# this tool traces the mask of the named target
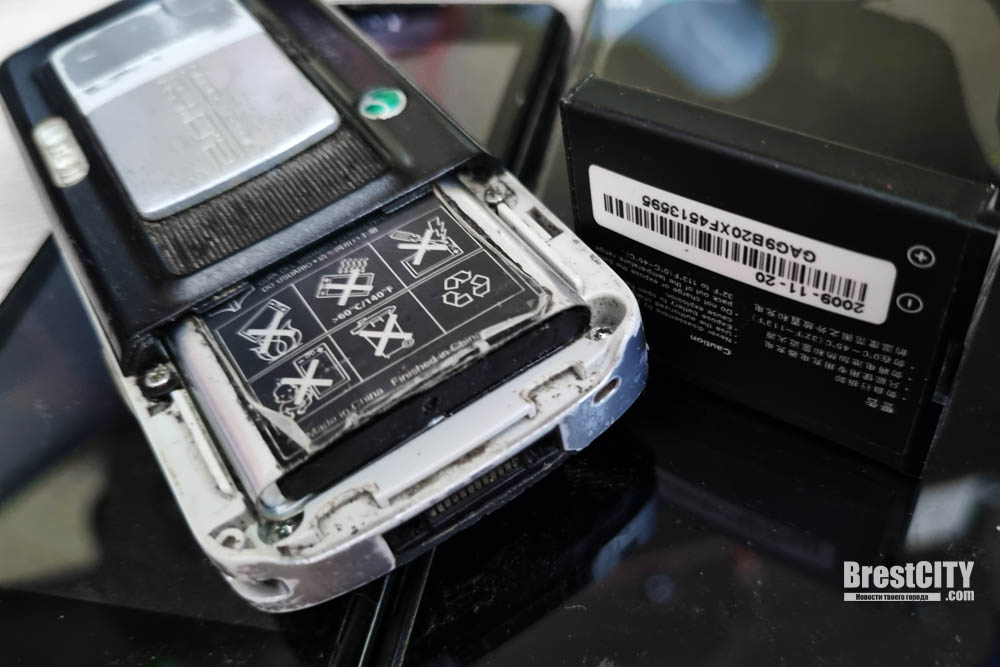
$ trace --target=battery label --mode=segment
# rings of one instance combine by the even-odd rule
[[[359,421],[359,415],[382,409],[416,388],[424,389],[458,358],[464,364],[486,352],[481,333],[504,322],[540,313],[543,291],[508,258],[478,237],[474,229],[445,210],[436,199],[428,197],[383,221],[368,226],[343,239],[255,282],[251,291],[219,307],[204,319],[245,387],[262,406],[293,419],[312,441],[309,453],[291,442],[274,443],[279,460],[290,466]]]
[[[793,233],[650,186],[593,164],[589,171],[594,219],[603,227],[674,257],[757,288],[818,308],[873,324],[882,324],[888,316],[897,270],[893,263]]]

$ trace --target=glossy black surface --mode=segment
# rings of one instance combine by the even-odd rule
[[[544,150],[546,136],[555,116],[555,101],[561,88],[570,35],[565,21],[556,9],[543,5],[507,5],[473,4],[465,5],[377,5],[345,7],[347,14],[387,55],[474,138],[524,182],[530,185]]]
[[[983,0],[950,3],[754,2],[741,0],[728,3],[650,2],[632,11],[616,9],[613,2],[599,3],[592,19],[584,58],[605,77],[814,136],[974,180],[995,178],[1000,156],[991,152],[1000,137],[989,92],[998,82],[989,74],[1000,18],[996,4]]]
[[[644,397],[612,430],[517,499],[436,550],[425,588],[379,582],[356,594],[293,615],[269,616],[255,612],[234,595],[193,543],[141,435],[128,421],[92,421],[81,444],[39,453],[45,463],[0,505],[0,618],[8,664],[52,664],[72,657],[73,664],[360,664],[396,664],[429,665],[892,664],[945,665],[989,664],[997,658],[1000,557],[1000,458],[997,454],[1000,351],[978,347],[974,374],[964,375],[922,484],[746,410],[724,403],[656,373]],[[873,565],[937,559],[973,559],[975,601],[871,604],[843,602],[841,572],[845,558]],[[10,406],[39,416],[41,407],[23,399],[36,389],[30,383],[15,386],[0,407],[8,424]],[[984,336],[1000,336],[1000,310],[989,302],[983,324]],[[377,625],[364,651],[380,599],[395,611]],[[61,267],[49,254],[51,280],[58,284]],[[39,339],[40,358],[59,358]],[[72,302],[63,302],[59,313],[73,318]],[[417,603],[415,624],[406,621]]]
[[[89,436],[95,424],[124,419],[121,407],[100,356],[96,353],[98,341],[66,273],[62,268],[54,243],[48,239],[0,306],[0,379],[0,458],[0,501],[14,492],[68,448]]]
[[[40,420],[67,402],[29,377],[48,378],[67,365],[39,333],[32,334],[36,357],[55,366],[26,365],[0,376],[0,446],[34,450],[40,463],[0,505],[0,627],[4,664],[302,665],[389,664],[403,652],[409,665],[580,665],[604,667],[679,665],[996,665],[1000,663],[1000,350],[1000,296],[993,285],[982,305],[982,318],[921,481],[914,481],[790,428],[701,394],[653,367],[651,384],[634,410],[595,444],[503,509],[437,549],[425,587],[405,586],[392,607],[402,610],[420,596],[415,624],[386,622],[375,635],[381,651],[364,651],[359,628],[375,617],[377,588],[350,609],[341,600],[295,616],[270,617],[255,613],[238,600],[197,551],[138,432],[128,423],[111,429],[106,415],[80,428],[86,442],[43,451],[44,439],[10,439],[12,415]],[[941,559],[974,561],[972,602],[844,603],[841,562],[851,557],[869,564]],[[912,64],[929,78],[957,71],[894,57],[887,33],[884,45],[856,67]],[[867,12],[861,3],[781,3],[784,11]],[[62,381],[88,400],[107,398],[86,380],[90,371],[72,371]],[[927,119],[927,105],[904,100],[880,110]],[[972,1],[960,3],[922,3],[921,7],[956,7],[994,13],[995,3]],[[822,80],[828,59],[802,59],[803,76]],[[969,159],[967,132],[952,133],[957,165]],[[940,84],[929,98],[954,109],[955,86]],[[897,29],[938,40],[912,21],[898,19]],[[83,349],[75,364],[96,369],[96,350]],[[822,106],[789,86],[790,104]],[[822,41],[830,51],[851,52],[852,41]],[[984,19],[969,39],[992,28]],[[61,304],[58,316],[80,318]],[[848,36],[851,26],[827,23]]]
[[[1000,131],[997,118],[999,81],[995,64],[1000,56],[1000,5],[990,0],[962,0],[954,2],[787,2],[779,0],[735,0],[731,2],[674,2],[667,0],[633,3],[597,0],[566,83],[570,88],[591,71],[611,80],[968,179],[994,182],[1000,171]],[[571,212],[561,146],[551,146],[540,182],[542,199],[561,216]]]

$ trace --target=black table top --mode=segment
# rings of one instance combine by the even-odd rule
[[[993,284],[925,472],[919,480],[905,477],[852,453],[703,393],[654,368],[644,397],[617,425],[526,493],[399,574],[311,610],[273,617],[255,611],[238,598],[201,554],[178,512],[143,437],[113,394],[89,327],[51,244],[35,260],[16,295],[0,307],[0,649],[4,665],[349,665],[656,665],[1000,665],[1000,345],[1000,296]],[[995,180],[998,137],[995,93],[993,54],[1000,25],[995,1],[941,3],[599,3],[577,65],[716,108],[977,179]],[[939,561],[972,561],[972,600],[931,602],[845,602],[844,561],[874,566]],[[705,59],[727,53],[759,67],[700,68]],[[690,27],[670,35],[656,26],[669,24]],[[565,179],[548,182],[565,200]],[[746,60],[755,48],[772,56]]]
[[[430,562],[403,665],[913,664],[993,664],[999,659],[997,609],[1000,598],[1000,522],[998,496],[996,353],[982,348],[959,387],[952,412],[922,480],[908,478],[656,373],[640,402],[596,443],[504,508],[438,548]],[[6,664],[202,664],[290,665],[356,664],[372,609],[386,599],[386,581],[304,612],[278,616],[257,613],[233,594],[190,537],[142,436],[110,394],[94,345],[53,250],[48,246],[33,268],[48,260],[49,272],[26,308],[7,302],[1,314],[7,324],[1,362],[5,473],[0,511],[0,615]],[[865,603],[844,601],[843,561],[874,565],[939,560],[973,560],[972,601]],[[386,623],[374,640],[380,646],[399,644],[399,624]],[[413,587],[400,586],[390,604],[399,609],[416,601]],[[63,430],[30,431],[47,416]],[[983,321],[984,335],[995,334],[1000,317]],[[53,332],[74,331],[73,346]]]

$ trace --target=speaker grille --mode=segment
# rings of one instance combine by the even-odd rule
[[[385,171],[385,164],[377,153],[351,128],[345,125],[328,138],[265,173],[211,199],[172,216],[156,221],[142,220],[143,226],[169,271],[176,275],[186,275],[227,257],[296,222],[369,182]]]

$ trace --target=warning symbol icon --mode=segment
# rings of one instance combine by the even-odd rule
[[[278,381],[273,393],[279,411],[288,416],[301,415],[307,412],[314,402],[322,398],[347,381],[348,377],[328,346],[324,343],[310,350],[293,362],[297,374],[292,377],[281,377]]]
[[[374,274],[366,271],[369,258],[361,257],[345,259],[338,263],[337,273],[324,275],[320,279],[316,292],[316,298],[336,298],[338,306],[345,306],[350,298],[367,296],[371,294],[374,282]]]
[[[247,323],[237,334],[254,344],[251,351],[260,359],[269,363],[279,358],[302,342],[302,332],[292,324],[289,306],[275,299],[271,299],[260,312]]]
[[[402,260],[403,267],[414,277],[420,276],[442,262],[460,254],[463,252],[457,243],[449,236],[447,224],[439,217],[436,216],[426,222],[426,227],[418,233],[404,230],[398,230],[391,233],[390,238],[398,242],[396,247],[400,250],[411,250],[414,251]]]
[[[412,333],[403,330],[399,322],[395,306],[388,306],[357,322],[351,331],[352,335],[359,336],[368,342],[373,348],[373,354],[377,357],[388,358],[400,351],[413,346],[414,340]]]

